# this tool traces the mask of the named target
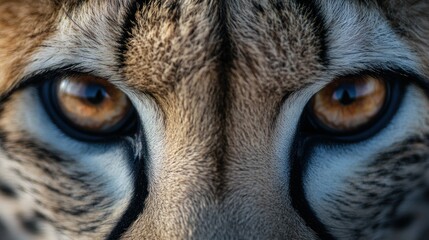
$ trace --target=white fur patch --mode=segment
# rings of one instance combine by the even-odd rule
[[[46,144],[46,148],[61,154],[62,158],[75,160],[78,165],[82,166],[82,170],[90,173],[94,176],[99,176],[104,180],[109,183],[107,191],[113,196],[115,196],[119,199],[123,199],[131,195],[133,186],[132,171],[130,168],[130,157],[125,147],[118,143],[102,143],[98,144],[81,142],[71,138],[58,129],[47,114],[40,101],[36,89],[32,88],[27,90],[20,96],[24,104],[20,104],[15,108],[16,124],[42,143]]]
[[[144,139],[141,140],[143,144],[147,145],[145,147],[147,151],[147,155],[145,161],[147,172],[148,180],[149,184],[157,182],[157,178],[158,174],[162,171],[163,164],[162,163],[163,159],[165,133],[164,129],[162,112],[159,109],[153,100],[148,97],[144,95],[130,93],[129,96],[135,107],[139,115],[144,132]]]
[[[415,86],[410,86],[406,93],[402,104],[389,125],[374,136],[364,141],[352,144],[326,145],[321,144],[312,149],[309,149],[308,160],[308,169],[305,173],[303,181],[306,197],[312,207],[322,221],[329,219],[330,215],[328,211],[333,209],[327,209],[325,199],[329,199],[328,195],[337,193],[344,188],[345,180],[354,176],[358,170],[362,170],[374,159],[377,154],[390,147],[394,144],[402,141],[414,133],[418,132],[421,125],[424,119],[420,118],[426,114],[425,110],[428,104],[423,92]]]
[[[412,54],[410,48],[400,40],[381,13],[373,8],[362,8],[359,3],[353,2],[329,0],[318,1],[327,31],[326,41],[327,49],[327,56],[329,63],[329,72],[336,75],[345,73],[349,74],[354,71],[365,70],[369,70],[372,68],[381,68],[386,69],[394,66],[409,69],[417,69],[416,63],[418,58]]]
[[[122,36],[122,26],[127,15],[127,7],[131,4],[129,0],[124,1],[109,1],[102,3],[85,2],[74,12],[62,14],[58,24],[56,34],[45,41],[40,49],[32,58],[28,67],[26,68],[25,75],[29,76],[47,69],[58,69],[72,65],[77,68],[85,70],[101,77],[105,77],[113,81],[121,80],[121,74],[118,68],[118,56],[116,51],[119,47],[119,41]]]

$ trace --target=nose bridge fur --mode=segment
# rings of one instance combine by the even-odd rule
[[[257,7],[239,2],[221,4],[209,1],[176,1],[173,8],[171,3],[144,6],[137,16],[126,56],[125,69],[127,83],[134,88],[153,95],[164,114],[165,142],[160,171],[155,173],[157,181],[149,183],[149,193],[143,212],[125,236],[139,238],[211,238],[244,236],[253,237],[295,237],[295,233],[284,226],[288,226],[292,229],[304,228],[290,204],[282,187],[287,181],[282,182],[276,174],[273,138],[273,123],[283,98],[291,91],[309,83],[306,75],[317,70],[317,46],[311,33],[312,25],[299,18],[298,10],[289,4],[282,15],[275,15],[280,11],[269,9],[279,7],[264,1]],[[303,37],[298,44],[293,38],[283,38],[281,34]],[[305,24],[292,33],[288,25]],[[311,239],[312,233],[308,230],[303,236]],[[299,59],[302,55],[314,57]],[[262,14],[260,8],[267,8]],[[240,8],[241,4],[247,8]]]
[[[143,212],[126,236],[133,238],[142,238],[183,239],[193,235],[195,228],[202,219],[202,215],[211,216],[219,216],[217,191],[219,182],[219,160],[222,154],[223,132],[222,128],[223,116],[221,106],[224,100],[224,93],[220,75],[222,50],[221,45],[221,37],[216,33],[219,29],[217,8],[212,1],[199,1],[175,2],[173,5],[171,1],[164,4],[156,4],[144,6],[137,16],[132,38],[129,43],[125,66],[128,84],[143,92],[148,92],[154,96],[164,114],[165,134],[161,171],[155,173],[158,181],[149,183],[149,194]]]

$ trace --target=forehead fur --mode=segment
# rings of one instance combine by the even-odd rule
[[[309,19],[297,16],[307,11],[301,6],[280,2],[275,4],[266,1],[250,4],[230,2],[225,8],[211,1],[168,1],[161,3],[154,1],[143,7],[137,15],[136,24],[132,31],[132,37],[128,45],[129,50],[126,54],[126,71],[127,77],[134,86],[146,91],[161,91],[175,86],[194,71],[196,72],[213,66],[218,73],[219,82],[225,77],[232,82],[237,80],[231,75],[235,68],[248,68],[249,80],[256,77],[254,84],[263,84],[267,91],[291,91],[305,85],[310,78],[303,73],[312,68],[316,69],[320,67],[319,60],[321,48],[320,37],[317,33],[317,27],[311,15]],[[290,75],[301,73],[300,82]]]
[[[0,3],[0,56],[2,60],[0,64],[0,92],[5,92],[17,85],[19,80],[29,77],[37,73],[54,69],[68,68],[72,65],[81,70],[114,80],[118,79],[121,54],[121,38],[124,34],[123,30],[129,9],[133,5],[128,1],[99,0],[87,1],[51,1],[47,0],[33,1],[2,1]]]
[[[429,8],[429,2],[424,0],[385,0],[380,3],[387,17],[390,21],[392,25],[403,38],[410,42],[410,44],[414,47],[415,51],[419,56],[421,60],[421,64],[427,76],[429,73],[429,14],[428,16]]]
[[[17,79],[21,77],[30,57],[44,40],[55,30],[53,23],[59,8],[57,5],[50,1],[42,1],[21,0],[13,1],[1,0],[0,5],[0,89],[4,90],[15,84]]]

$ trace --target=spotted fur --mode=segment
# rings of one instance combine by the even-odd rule
[[[429,3],[425,0],[322,0],[233,0],[127,0],[123,1],[105,0],[0,0],[0,239],[424,239],[429,238],[429,142],[428,85],[429,71]],[[365,71],[394,72],[408,80],[398,112],[383,129],[367,139],[347,143],[302,135],[303,110],[312,96],[336,77]],[[71,71],[95,75],[107,79],[128,95],[137,111],[141,127],[134,135],[100,143],[78,141],[63,133],[49,117],[41,102],[37,86],[51,78]]]

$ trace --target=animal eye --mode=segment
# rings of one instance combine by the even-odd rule
[[[362,76],[338,78],[313,96],[307,107],[309,119],[313,126],[321,132],[336,136],[349,136],[363,133],[368,129],[374,130],[374,125],[378,129],[385,125],[396,109],[400,93],[399,83],[393,79],[386,80],[385,78],[368,75]]]
[[[41,89],[41,96],[49,114],[57,125],[66,133],[73,137],[83,140],[92,141],[99,141],[127,134],[136,124],[133,106],[126,95],[121,91],[104,79],[91,76],[84,75],[82,76],[70,76],[57,80],[49,81],[45,82]]]

